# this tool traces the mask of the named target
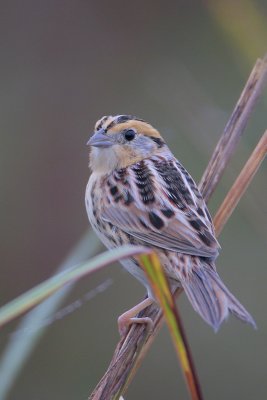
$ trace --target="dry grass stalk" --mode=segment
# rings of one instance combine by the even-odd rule
[[[89,400],[104,400],[117,399],[125,393],[138,368],[160,329],[163,321],[161,312],[156,305],[152,305],[141,312],[139,316],[147,316],[153,320],[154,324],[153,331],[148,334],[143,324],[133,324],[131,327],[127,336],[121,339],[117,346],[109,366],[106,372],[89,398]],[[266,57],[262,60],[257,60],[245,87],[230,119],[216,147],[209,163],[204,173],[199,186],[204,198],[207,202],[214,191],[228,163],[238,144],[238,140],[243,132],[256,101],[263,89],[264,83],[267,73]],[[253,176],[252,174],[244,190],[239,183],[240,196],[233,205],[234,208]],[[221,218],[217,221],[216,232],[221,232],[221,223],[225,224],[226,220]],[[227,218],[232,214],[230,209],[225,217]],[[176,294],[178,296],[183,290],[178,290]]]
[[[251,73],[238,101],[228,122],[214,151],[207,167],[199,184],[199,188],[206,201],[210,198],[218,183],[224,171],[224,170],[235,150],[247,123],[258,98],[261,95],[267,75],[267,55],[262,59],[258,59]]]
[[[267,152],[267,129],[262,136],[256,147],[230,190],[224,200],[216,214],[214,220],[214,224],[217,237],[230,217],[236,206],[246,190],[252,180],[265,156]]]

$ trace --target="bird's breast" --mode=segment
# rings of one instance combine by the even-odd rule
[[[103,202],[105,202],[107,197],[106,188],[102,178],[99,177],[92,174],[90,178],[87,186],[85,200],[88,217],[91,225],[94,230],[104,245],[109,249],[120,246],[124,244],[128,244],[129,242],[125,236],[124,232],[122,232],[119,228],[108,222],[102,217]]]

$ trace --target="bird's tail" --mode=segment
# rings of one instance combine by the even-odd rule
[[[224,284],[215,269],[214,269],[209,265],[202,264],[201,269],[195,268],[187,278],[182,280],[182,284],[186,294],[196,312],[198,312],[205,321],[212,326],[215,331],[217,331],[224,319],[228,318],[229,312],[233,314],[242,321],[249,323],[256,329],[256,324],[252,317],[235,297],[231,293]]]

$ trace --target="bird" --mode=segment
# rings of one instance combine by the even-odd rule
[[[176,159],[158,130],[144,120],[131,115],[117,115],[113,116],[104,116],[96,122],[94,131],[87,143],[90,147],[89,162],[91,173],[86,189],[85,202],[90,224],[104,245],[110,250],[128,244],[135,246],[145,246],[156,253],[167,277],[172,291],[183,289],[194,310],[216,331],[231,312],[239,319],[256,327],[254,320],[250,314],[228,289],[222,281],[216,270],[215,261],[219,253],[220,246],[216,238],[212,219],[204,200],[194,180],[180,162]],[[119,317],[118,324],[121,336],[125,335],[132,323],[153,323],[148,317],[138,318],[137,314],[151,304],[156,302],[147,278],[137,258],[133,257],[120,262],[126,269],[145,286],[147,294],[145,299]]]

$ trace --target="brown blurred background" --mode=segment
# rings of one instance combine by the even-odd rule
[[[89,173],[87,141],[96,120],[104,114],[134,114],[149,121],[161,131],[175,154],[198,181],[257,57],[262,56],[267,51],[267,5],[265,0],[225,1],[212,0],[148,1],[49,1],[27,0],[23,1],[0,1],[1,90],[0,95],[1,259],[0,304],[4,304],[51,275],[62,260],[89,227],[84,205],[84,192]],[[184,297],[180,301],[182,314],[206,399],[264,399],[267,389],[266,248],[266,164],[260,170],[222,234],[220,241],[223,250],[217,264],[219,272],[228,286],[253,315],[258,325],[257,332],[232,318],[216,334],[196,315]],[[79,283],[65,301],[63,307],[87,296],[91,300],[51,324],[12,387],[6,399],[70,400],[85,399],[103,373],[118,339],[116,317],[140,300],[145,290],[117,264]],[[185,387],[167,330],[163,329],[126,395],[126,399],[187,399]],[[211,212],[215,211],[266,127],[266,90],[254,113],[234,159],[210,204]],[[17,321],[2,329],[0,340],[0,349],[4,350],[17,327]],[[91,291],[106,281],[106,290],[91,297]]]

